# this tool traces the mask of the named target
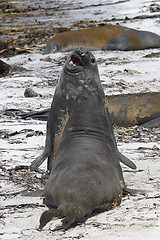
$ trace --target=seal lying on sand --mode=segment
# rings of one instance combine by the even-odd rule
[[[160,36],[154,33],[146,31],[142,31],[129,28],[121,26],[113,25],[103,25],[105,26],[94,27],[86,29],[72,31],[68,31],[56,34],[52,39],[50,39],[44,51],[44,55],[45,54],[53,53],[57,51],[66,51],[73,50],[77,47],[82,46],[86,47],[91,50],[123,50],[121,51],[130,50],[140,50],[150,48],[160,48]]]
[[[159,127],[160,125],[160,105],[158,104],[160,101],[160,92],[146,92],[146,93],[124,94],[119,95],[105,96],[106,106],[109,110],[110,115],[112,122],[119,126],[126,127],[130,126],[139,125],[145,127]],[[33,117],[33,118],[42,120],[47,121],[50,109],[46,109],[41,111],[22,114],[22,118]]]
[[[108,102],[108,106],[109,112],[111,116],[112,122],[116,123],[116,125],[121,126],[128,126],[139,125],[149,127],[158,127],[158,119],[160,116],[160,105],[158,104],[160,101],[160,92],[147,92],[147,93],[125,94],[112,96],[108,96],[107,98]],[[160,127],[160,123],[159,121],[159,125]],[[143,124],[147,123],[147,125]]]
[[[95,210],[104,211],[117,206],[121,201],[124,184],[123,174],[118,159],[116,146],[110,126],[109,116],[105,108],[104,101],[104,95],[96,82],[91,79],[86,79],[82,92],[77,98],[74,105],[74,108],[66,125],[59,145],[56,153],[55,160],[51,173],[44,190],[45,202],[50,209],[46,211],[41,215],[39,228],[41,229],[54,217],[63,218],[62,222],[62,226],[66,231],[71,225],[71,224]]]
[[[85,48],[82,47],[77,49],[70,55],[66,61],[61,74],[60,79],[57,85],[49,113],[47,124],[47,129],[45,147],[43,152],[37,159],[32,162],[31,166],[31,170],[35,170],[41,165],[44,160],[48,157],[48,169],[51,170],[57,148],[60,140],[63,133],[64,128],[69,117],[73,110],[74,105],[77,95],[81,92],[84,81],[91,79],[99,88],[99,91],[103,92],[103,91],[99,76],[97,63],[95,58],[92,53]],[[117,151],[118,156],[120,161],[134,169],[137,167],[130,160]],[[112,130],[112,134],[114,137],[112,126],[112,124],[110,124]]]

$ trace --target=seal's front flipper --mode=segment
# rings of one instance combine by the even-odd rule
[[[118,151],[117,152],[119,161],[121,162],[132,169],[136,169],[137,168],[135,164],[128,158],[122,154]]]
[[[123,195],[128,195],[129,194],[133,196],[140,194],[142,195],[146,195],[149,191],[141,189],[131,189],[129,188],[125,185],[123,188]]]
[[[49,43],[46,47],[43,52],[43,54],[47,54],[54,53],[59,49],[59,43],[57,42],[53,42]]]
[[[54,156],[52,152],[51,153],[48,157],[47,166],[47,171],[50,173],[52,169],[54,160]]]
[[[44,152],[31,163],[30,168],[31,171],[35,171],[45,160],[48,156],[49,154],[44,148]]]
[[[116,38],[115,38],[108,40],[107,45],[102,48],[102,50],[115,50],[126,51],[133,50],[134,48],[134,47],[130,41],[129,43],[129,40],[125,37],[118,37]]]
[[[148,128],[156,127],[154,128],[159,127],[160,127],[160,117],[153,119],[139,126],[145,127]]]
[[[34,160],[31,164],[30,167],[31,171],[33,171],[37,169],[45,160],[45,159],[51,155],[52,148],[51,146],[50,135],[50,131],[47,126],[46,140],[45,143],[45,147],[41,155]]]

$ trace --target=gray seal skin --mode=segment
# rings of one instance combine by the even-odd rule
[[[83,83],[88,79],[92,78],[92,81],[98,86],[100,91],[104,92],[103,91],[98,71],[98,68],[96,60],[92,53],[85,48],[81,48],[83,47],[77,49],[69,56],[64,65],[59,82],[58,82],[53,99],[49,113],[47,124],[47,128],[45,146],[44,150],[41,155],[32,162],[30,166],[31,170],[36,170],[44,161],[48,156],[48,170],[51,171],[57,148],[60,140],[63,133],[63,130],[70,115],[73,110],[75,100],[79,92],[81,92]],[[136,169],[136,167],[134,163],[126,157],[124,156],[117,150],[117,153],[120,161],[131,168]],[[112,134],[114,138],[112,125],[110,122],[110,127],[112,130]]]
[[[50,209],[41,214],[39,229],[41,229],[54,217],[63,218],[62,223],[62,227],[66,230],[75,222],[95,210],[100,211],[105,211],[117,206],[121,201],[124,184],[124,181],[121,167],[118,159],[116,146],[110,126],[110,121],[109,116],[105,108],[104,99],[104,95],[95,81],[91,79],[89,81],[86,79],[82,92],[77,98],[74,105],[74,108],[65,128],[59,145],[56,153],[55,160],[50,176],[44,188],[45,203]]]
[[[51,39],[49,41],[43,53],[46,54],[53,53],[57,51],[68,51],[72,50],[76,47],[82,46],[86,47],[90,50],[112,50],[127,51],[140,50],[150,48],[160,48],[160,37],[158,34],[147,31],[142,31],[117,25],[99,25],[101,26],[84,29],[71,31],[62,32],[57,34]]]

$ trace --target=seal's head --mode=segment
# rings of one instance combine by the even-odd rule
[[[64,67],[65,68],[70,72],[79,72],[84,70],[85,69],[89,69],[87,70],[93,71],[93,70],[98,72],[97,63],[95,58],[91,52],[86,48],[82,47],[75,49],[68,58]]]
[[[75,49],[67,59],[61,74],[60,83],[61,90],[70,98],[70,97],[75,99],[77,96],[79,92],[81,92],[84,83],[90,79],[97,84],[101,90],[102,88],[100,81],[97,63],[95,58],[93,54],[87,49],[83,47],[78,47],[80,48]]]

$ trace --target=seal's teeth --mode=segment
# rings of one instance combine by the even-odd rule
[[[68,63],[71,65],[76,66],[73,62],[72,60]]]
[[[80,57],[79,57],[75,55],[76,56],[72,55],[71,58],[71,60],[70,63],[71,61],[74,66],[83,66],[82,62],[81,61]]]
[[[70,99],[69,98],[69,94],[66,95],[66,100]]]

